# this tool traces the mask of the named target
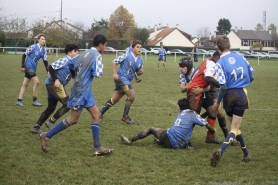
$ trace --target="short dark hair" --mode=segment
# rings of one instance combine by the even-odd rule
[[[65,52],[67,55],[69,51],[70,52],[74,50],[79,50],[79,47],[75,44],[67,44],[65,48]]]
[[[138,40],[134,40],[132,43],[132,48],[133,48],[138,44],[142,45],[142,42]]]
[[[189,104],[187,99],[185,98],[181,98],[183,99],[178,100],[178,104],[180,108],[180,110],[190,109],[189,108]]]
[[[93,42],[93,46],[96,47],[100,44],[105,44],[107,42],[107,38],[103,35],[101,34],[97,34],[94,38]]]
[[[39,34],[38,37],[39,40],[41,37],[47,38],[46,37],[44,34]]]
[[[219,51],[215,51],[212,56],[213,58],[217,56],[221,57],[220,56],[220,55]]]

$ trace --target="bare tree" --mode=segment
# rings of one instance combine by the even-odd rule
[[[209,27],[205,26],[207,27],[202,27],[198,28],[196,32],[197,34],[197,36],[204,37],[208,37],[210,35],[210,31]]]

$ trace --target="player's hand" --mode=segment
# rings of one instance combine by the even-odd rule
[[[21,68],[20,70],[21,72],[25,72],[25,68]]]
[[[197,95],[203,92],[203,88],[197,87],[195,87],[191,89],[192,93],[195,95]]]
[[[118,74],[117,73],[113,73],[113,78],[114,80],[118,80],[119,78]]]
[[[218,112],[218,111],[220,104],[219,105],[216,101],[213,106],[213,110],[217,112]]]
[[[57,79],[56,78],[54,85],[54,87],[58,88],[60,85],[60,81]]]

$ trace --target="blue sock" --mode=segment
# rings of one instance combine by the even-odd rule
[[[242,134],[236,136],[236,140],[240,142],[241,148],[243,152],[245,157],[248,155],[248,151],[244,142],[244,140]]]
[[[50,130],[49,130],[45,136],[45,137],[50,138],[51,138],[58,133],[70,126],[71,126],[67,121],[66,119],[65,119],[61,121],[57,124]]]
[[[227,137],[226,137],[224,142],[223,143],[221,147],[221,154],[223,154],[227,147],[228,147],[235,137],[235,133],[231,132],[230,132]]]
[[[94,144],[94,148],[99,148],[101,147],[100,138],[100,125],[95,123],[92,123],[91,125],[93,140]]]

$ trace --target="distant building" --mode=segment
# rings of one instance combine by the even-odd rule
[[[147,44],[147,45],[152,46],[157,46],[159,47],[161,42],[164,44],[162,45],[171,46],[191,47],[195,46],[194,45],[191,40],[191,35],[179,29],[177,24],[177,26],[173,28],[163,27],[159,27],[155,26],[154,28],[149,30],[150,34]]]
[[[230,39],[231,49],[236,48],[234,49],[246,50],[250,50],[250,47],[254,44],[258,42],[262,44],[263,46],[262,50],[276,50],[277,46],[274,41],[273,36],[271,33],[271,30],[267,31],[266,31],[244,30],[235,28],[236,29],[232,29],[228,35],[226,36]]]

